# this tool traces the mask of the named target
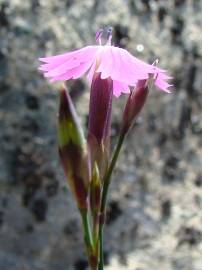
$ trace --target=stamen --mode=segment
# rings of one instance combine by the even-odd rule
[[[102,46],[102,42],[101,38],[103,33],[103,29],[99,29],[96,33],[95,39],[97,43],[98,41],[100,46],[101,44]]]
[[[153,64],[151,65],[156,66],[159,64],[159,59],[156,59],[153,63]]]
[[[156,59],[153,63],[152,65],[155,67],[157,67],[157,66],[159,63],[159,59]],[[156,79],[157,81],[158,74],[159,73],[156,73],[153,79],[155,83]]]
[[[149,79],[148,77],[146,84],[147,83],[148,88],[151,89],[156,81],[159,75],[159,74],[156,70],[156,68],[159,62],[159,59],[156,59],[152,64],[153,67],[154,65],[154,71],[156,71],[156,74],[155,72],[153,73],[147,74],[149,75]]]
[[[109,27],[107,31],[107,45],[111,45],[112,37],[113,27]]]

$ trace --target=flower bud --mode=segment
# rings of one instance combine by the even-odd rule
[[[130,128],[133,124],[135,120],[141,111],[146,101],[149,91],[148,85],[148,81],[146,80],[142,80],[138,81],[136,88],[132,90],[130,94],[126,103],[123,115],[122,126],[122,131],[125,135],[127,133]]]
[[[88,142],[91,154],[91,164],[94,164],[95,160],[97,162],[101,176],[104,172],[106,167],[106,162],[108,158],[110,139],[111,114],[112,105],[113,83],[111,79],[112,78],[102,79],[100,73],[95,73],[92,81],[90,99],[89,113],[88,134]]]
[[[89,184],[89,168],[87,152],[87,147],[77,114],[70,97],[64,88],[63,88],[60,93],[59,123],[58,127],[59,153],[63,167],[65,173],[71,189],[76,199],[79,209],[86,209],[88,205],[87,204],[87,200]]]

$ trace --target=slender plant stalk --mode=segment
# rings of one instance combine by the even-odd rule
[[[93,218],[93,243],[94,253],[96,269],[97,270],[99,262],[100,253],[99,248],[100,250],[99,241],[99,213],[94,213]]]
[[[82,219],[83,228],[84,232],[84,241],[88,258],[89,264],[91,268],[91,270],[96,270],[93,265],[92,259],[93,257],[93,243],[91,230],[89,221],[88,210],[86,209],[82,210],[80,210],[81,215]]]
[[[103,181],[103,190],[101,202],[101,208],[100,210],[102,222],[100,223],[99,230],[100,251],[100,253],[99,270],[103,270],[104,268],[103,249],[103,236],[104,222],[106,214],[106,209],[107,197],[109,188],[111,181],[111,176],[117,160],[124,140],[126,134],[122,132],[121,131],[119,138],[116,148],[114,152],[113,157],[109,166],[109,169],[108,169]]]

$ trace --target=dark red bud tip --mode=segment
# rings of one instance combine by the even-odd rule
[[[60,89],[60,98],[59,115],[58,119],[59,123],[58,129],[59,141],[59,145],[61,146],[69,144],[71,142],[78,145],[83,146],[85,142],[83,131],[75,108],[72,102],[71,98],[65,88]]]
[[[71,98],[66,88],[64,87],[62,87],[60,91],[60,99],[59,116],[59,121],[65,119],[65,120],[70,118],[71,119],[79,126],[80,125],[78,116],[77,114]]]
[[[127,133],[130,128],[141,111],[144,106],[145,103],[149,92],[147,80],[141,80],[139,81],[138,82],[136,88],[132,90],[131,94],[130,95],[127,100],[123,115],[122,131],[123,133]]]
[[[64,118],[68,117],[70,113],[68,112],[70,112],[71,100],[69,99],[65,88],[64,87],[60,89],[60,100],[59,115],[59,119],[62,120]]]

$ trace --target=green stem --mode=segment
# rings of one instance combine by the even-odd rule
[[[93,216],[93,240],[94,256],[95,261],[94,259],[94,261],[95,269],[97,270],[99,262],[99,247],[100,249],[99,242],[99,211],[98,213],[94,213]]]
[[[88,256],[89,264],[92,270],[93,270],[92,263],[91,258],[92,260],[93,252],[93,245],[92,236],[90,228],[89,218],[88,215],[88,211],[86,209],[82,210],[80,208],[80,212],[81,214],[83,227],[84,233],[84,239],[87,255]]]
[[[110,164],[109,169],[108,169],[103,181],[103,190],[101,202],[101,207],[100,212],[102,217],[101,218],[105,219],[106,212],[106,208],[107,198],[109,188],[111,181],[111,177],[112,173],[117,161],[122,145],[126,134],[122,132],[121,131],[117,145],[114,152],[113,157]],[[103,234],[104,224],[104,220],[102,221],[99,227],[99,231],[100,249],[100,255],[99,270],[103,270],[104,268],[103,249]]]
[[[99,223],[99,213],[94,213],[92,214],[93,224],[93,242],[95,250],[96,250],[96,246],[98,241],[98,237]]]
[[[101,203],[101,214],[105,210],[107,199],[108,190],[111,182],[111,176],[116,163],[122,146],[124,139],[126,134],[122,133],[121,133],[119,137],[119,139],[110,164],[109,169],[108,169],[103,181],[104,183],[103,187],[103,191]]]
[[[104,268],[104,263],[103,248],[103,230],[104,224],[100,224],[99,231],[99,238],[100,252],[99,250],[100,254],[99,266],[98,270],[103,270]]]

